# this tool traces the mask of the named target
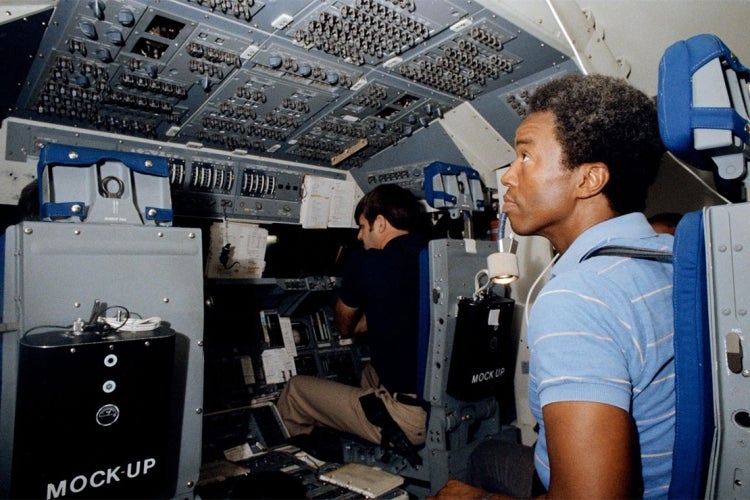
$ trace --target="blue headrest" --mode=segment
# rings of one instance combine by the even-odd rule
[[[709,170],[715,169],[707,153],[696,150],[693,143],[693,129],[718,129],[729,130],[745,144],[750,138],[750,126],[748,120],[742,116],[732,107],[698,107],[694,105],[693,84],[693,76],[701,68],[711,61],[717,59],[740,75],[746,77],[750,76],[750,70],[741,64],[722,41],[717,36],[710,34],[701,34],[671,45],[665,52],[660,62],[659,73],[657,105],[661,138],[666,148],[677,156],[697,167]]]
[[[169,163],[167,158],[123,151],[98,149],[54,143],[46,145],[40,152],[37,170],[39,185],[40,219],[45,220],[81,221],[88,220],[92,222],[171,225],[173,218],[169,185]]]
[[[462,209],[473,211],[481,211],[486,207],[482,188],[481,177],[478,171],[470,167],[435,161],[424,168],[424,193],[425,201],[432,207],[438,209],[444,208],[449,210]],[[461,182],[464,186],[460,187]]]

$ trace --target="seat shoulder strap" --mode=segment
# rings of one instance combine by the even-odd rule
[[[671,251],[667,250],[637,248],[615,245],[601,247],[586,255],[583,260],[597,256],[619,256],[667,262],[672,262],[673,256]]]

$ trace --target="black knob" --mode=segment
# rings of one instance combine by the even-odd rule
[[[135,21],[135,17],[133,11],[127,8],[123,8],[118,12],[117,17],[118,22],[122,25],[128,27],[133,25]]]

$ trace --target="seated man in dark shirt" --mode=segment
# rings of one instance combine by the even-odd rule
[[[343,336],[367,333],[371,352],[371,360],[362,373],[361,388],[309,376],[295,376],[286,385],[277,404],[281,417],[292,436],[311,433],[316,425],[353,434],[377,444],[381,444],[383,426],[372,422],[372,408],[384,409],[412,445],[422,445],[425,439],[426,412],[418,403],[415,365],[417,356],[419,275],[418,264],[419,253],[426,245],[427,239],[416,232],[422,216],[420,203],[412,193],[394,184],[386,184],[377,187],[365,195],[356,207],[355,216],[359,226],[358,239],[364,243],[364,250],[353,253],[345,266],[335,310],[335,320],[338,333]]]

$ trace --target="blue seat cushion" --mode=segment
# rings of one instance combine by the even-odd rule
[[[707,468],[714,432],[714,423],[707,293],[705,241],[702,210],[685,214],[676,229],[673,253],[674,277],[674,290],[673,297],[675,326],[674,330],[676,413],[672,479],[669,491],[669,498],[702,498],[706,482]]]
[[[420,400],[424,398],[427,360],[429,348],[430,328],[430,287],[429,264],[429,249],[425,248],[420,252],[419,259],[420,280],[419,289],[419,324],[417,371],[416,375],[417,381],[417,396]]]

